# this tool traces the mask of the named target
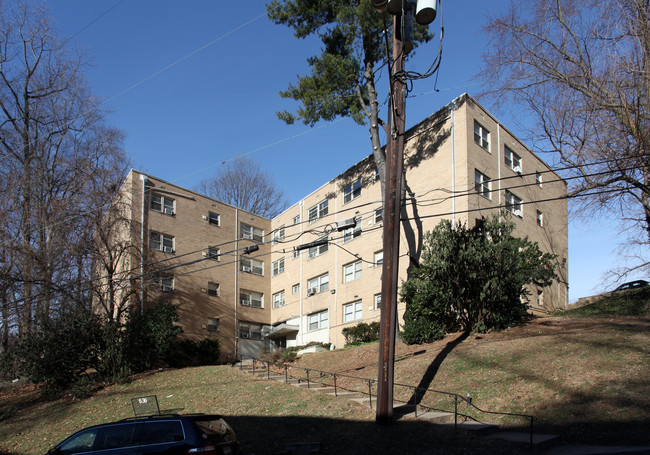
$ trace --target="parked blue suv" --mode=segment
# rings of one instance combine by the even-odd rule
[[[236,455],[240,453],[239,443],[232,428],[219,415],[192,414],[160,415],[125,419],[120,421],[88,427],[72,435],[48,451],[48,455],[89,454],[114,455],[147,455],[151,454],[180,455],[198,454],[203,455]]]

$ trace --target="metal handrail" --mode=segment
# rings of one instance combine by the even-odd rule
[[[458,413],[458,407],[459,399],[463,401],[467,404],[468,409],[471,407],[477,411],[484,414],[517,417],[525,419],[529,421],[529,445],[533,447],[533,428],[534,416],[526,414],[504,412],[483,410],[474,404],[471,399],[456,393],[443,391],[398,383],[394,383],[394,386],[412,389],[417,402],[417,394],[423,391],[423,395],[427,392],[449,396],[454,398],[454,429],[457,430],[459,414],[467,418],[472,417]],[[321,370],[291,365],[291,369],[299,369],[306,372],[307,387],[310,388],[310,372],[318,372],[321,379],[328,375],[333,377],[334,381],[335,396],[338,397],[338,388],[365,394],[364,391],[348,389],[337,384],[337,379],[341,377],[356,380],[364,381],[368,383],[368,392],[370,408],[372,409],[372,384],[378,382],[376,379],[359,377],[340,373],[328,372]],[[240,356],[240,369],[243,368],[243,360],[247,358],[252,360],[253,370],[253,374],[255,374],[256,362],[264,363],[267,371],[267,379],[270,378],[270,374],[271,366],[275,366],[271,362],[248,356]],[[289,366],[284,362],[285,383],[288,383],[289,377]],[[416,402],[414,406],[415,417],[417,418],[418,403]],[[434,409],[427,406],[420,404],[421,407],[429,410]],[[300,382],[304,378],[294,377]],[[323,382],[320,383],[330,385]]]

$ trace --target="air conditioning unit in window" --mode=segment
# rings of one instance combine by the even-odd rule
[[[174,249],[173,248],[168,246],[164,246],[163,249],[163,251],[169,253],[173,253],[174,251]]]
[[[207,326],[207,330],[210,332],[217,332],[218,330],[218,325],[214,324],[208,324]]]
[[[251,304],[250,300],[241,300],[241,305],[244,306],[250,306]]]
[[[242,266],[242,271],[245,272],[249,272],[249,274],[252,270],[253,269],[249,266]]]
[[[165,292],[169,293],[173,292],[173,287],[169,285],[162,285],[161,288],[163,292]]]
[[[250,338],[249,337],[249,333],[245,332],[241,333],[241,338],[246,339]]]
[[[167,214],[168,215],[175,215],[174,209],[166,207],[163,209],[163,213]]]
[[[307,291],[307,296],[312,296],[316,294],[317,293],[317,289],[315,288],[309,288]]]

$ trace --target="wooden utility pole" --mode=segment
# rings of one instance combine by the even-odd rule
[[[383,253],[380,334],[380,346],[376,422],[383,424],[391,422],[393,417],[394,354],[397,325],[397,295],[399,268],[399,249],[404,140],[405,120],[405,91],[403,42],[400,30],[401,15],[395,15],[393,27],[393,66],[391,72],[391,104],[390,119],[391,133],[388,143],[386,161],[386,177],[384,197]]]

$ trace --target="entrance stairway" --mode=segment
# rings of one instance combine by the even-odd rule
[[[459,419],[456,423],[454,412],[423,411],[414,405],[394,402],[393,406],[394,416],[398,419],[424,419],[437,425],[442,425],[458,431],[470,433],[482,437],[500,439],[530,447],[536,450],[550,447],[558,443],[560,439],[558,435],[548,434],[533,434],[531,439],[530,432],[520,432],[500,430],[498,425],[480,422],[469,419]],[[267,370],[266,366],[260,362],[244,361],[236,366],[242,371],[259,378],[283,383],[294,387],[305,388],[315,392],[324,393],[338,398],[347,399],[353,402],[376,409],[376,397],[363,392],[346,390],[327,384],[320,383],[317,379],[308,381],[304,379],[294,378],[288,375]]]

